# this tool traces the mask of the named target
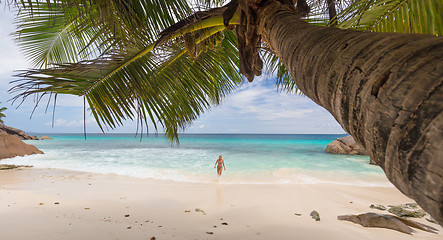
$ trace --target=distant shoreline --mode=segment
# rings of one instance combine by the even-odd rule
[[[48,167],[100,173],[111,173],[134,177],[173,180],[181,182],[212,182],[215,174],[214,164],[215,158],[222,154],[225,159],[227,169],[222,178],[223,182],[227,184],[246,183],[267,184],[278,183],[301,184],[312,184],[328,182],[345,185],[376,186],[385,186],[389,183],[380,167],[369,166],[369,156],[353,156],[329,154],[325,152],[326,146],[333,140],[342,135],[304,135],[274,134],[270,135],[232,134],[188,134],[179,136],[179,142],[172,142],[162,135],[152,136],[134,137],[134,134],[90,134],[85,140],[83,134],[47,134],[55,140],[31,142],[47,154],[43,156],[36,156],[7,160],[9,164],[31,165],[43,168]]]

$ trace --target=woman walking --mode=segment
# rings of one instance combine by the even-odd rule
[[[221,155],[219,155],[219,157],[216,162],[214,166],[215,169],[217,165],[217,172],[219,176],[221,176],[223,168],[225,171],[226,169],[224,164],[224,160],[223,160]]]

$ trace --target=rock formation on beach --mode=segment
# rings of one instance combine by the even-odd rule
[[[26,133],[23,131],[22,130],[11,127],[5,125],[0,123],[0,133],[3,132],[4,132],[10,135],[14,135],[18,137],[19,139],[24,140],[37,140],[39,139],[35,136],[31,136]]]
[[[326,151],[327,153],[340,154],[362,155],[368,155],[365,149],[357,143],[355,141],[352,136],[347,136],[343,138],[338,138],[327,145]]]
[[[43,152],[35,147],[35,146],[22,142],[17,136],[11,135],[8,134],[4,132],[0,132],[0,159],[10,158],[18,156],[22,156],[36,154],[43,154]]]
[[[53,139],[45,135],[42,136],[38,139],[41,140],[48,140]]]
[[[415,232],[411,227],[413,227],[425,231],[433,233],[437,233],[438,229],[433,227],[410,220],[395,216],[385,214],[369,213],[354,215],[346,215],[338,216],[338,220],[349,221],[361,225],[365,227],[386,228],[394,230],[408,234]]]

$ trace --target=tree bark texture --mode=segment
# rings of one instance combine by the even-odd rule
[[[355,140],[365,147],[371,157],[385,172],[389,180],[402,192],[413,199],[443,225],[443,38],[428,35],[362,32],[351,30],[344,30],[333,27],[322,27],[310,25],[303,21],[295,14],[281,6],[278,2],[270,1],[258,11],[259,33],[285,65],[301,91],[315,102],[329,111],[347,132],[353,136]]]

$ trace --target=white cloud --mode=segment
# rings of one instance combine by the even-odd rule
[[[233,133],[343,133],[342,129],[329,113],[325,110],[306,97],[277,91],[270,76],[265,76],[251,83],[246,83],[233,93],[227,96],[221,105],[213,108],[208,112],[199,118],[199,123],[189,128],[186,132],[194,132]],[[198,127],[204,124],[205,128],[202,129]]]
[[[235,110],[236,114],[247,115],[254,115],[258,120],[267,121],[280,120],[284,118],[292,119],[306,117],[318,110],[308,98],[292,94],[277,92],[272,86],[266,85],[264,81],[260,81],[256,83],[254,82],[241,88],[224,102],[223,108],[227,108],[225,113],[229,113],[230,111]]]
[[[68,120],[61,118],[59,118],[54,121],[54,127],[60,127],[77,128],[85,126],[83,120]],[[87,118],[86,121],[86,125],[90,125],[95,124],[95,120],[92,118]],[[52,122],[46,122],[45,125],[48,126],[52,126]]]

